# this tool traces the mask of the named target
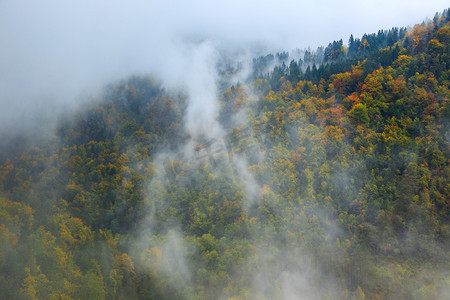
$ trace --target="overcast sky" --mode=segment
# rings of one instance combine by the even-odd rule
[[[342,38],[346,44],[350,33],[356,37],[390,27],[415,25],[448,7],[448,1],[440,0],[416,1],[370,0],[312,1],[274,0],[225,0],[221,1],[201,0],[150,1],[82,0],[71,1],[53,0],[0,0],[0,120],[3,129],[23,120],[36,111],[47,109],[49,104],[72,103],[82,95],[98,88],[104,84],[136,72],[143,73],[153,73],[168,81],[182,80],[184,67],[193,51],[184,42],[189,39],[211,39],[217,47],[235,48],[257,43],[279,50],[321,46]]]

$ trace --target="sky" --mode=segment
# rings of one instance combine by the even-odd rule
[[[71,107],[84,100],[108,83],[133,74],[153,74],[169,84],[192,82],[192,78],[186,79],[192,64],[199,60],[194,41],[207,41],[212,44],[214,49],[245,49],[255,45],[261,45],[278,51],[321,46],[342,38],[345,44],[351,33],[356,37],[383,29],[412,25],[419,23],[448,7],[448,2],[442,0],[414,1],[371,0],[367,1],[345,0],[340,1],[246,0],[210,1],[204,0],[145,1],[91,0],[64,1],[56,0],[0,0],[0,132],[23,126],[31,120],[45,121],[44,116],[56,114],[57,108],[64,105]]]

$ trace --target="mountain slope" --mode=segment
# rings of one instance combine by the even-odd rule
[[[220,299],[225,298],[252,299],[445,299],[450,281],[450,115],[449,84],[450,31],[449,16],[447,10],[431,22],[418,25],[408,32],[388,31],[353,40],[347,49],[339,42],[334,42],[324,49],[324,60],[316,66],[307,52],[302,59],[268,69],[263,59],[254,59],[250,80],[226,88],[220,96],[217,118],[221,129],[217,135],[212,128],[185,129],[189,95],[181,91],[168,91],[155,79],[142,76],[131,77],[108,87],[102,99],[60,120],[56,138],[40,145],[5,148],[0,167],[0,299],[62,298],[67,299]],[[240,70],[233,70],[221,76],[234,76]]]

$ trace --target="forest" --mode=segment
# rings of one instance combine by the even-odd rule
[[[446,9],[430,20],[409,28],[394,28],[350,38],[347,44],[340,40],[292,59],[289,51],[252,58],[249,62],[218,67],[217,113],[209,117],[207,124],[193,123],[188,93],[182,89],[169,88],[152,75],[135,75],[107,85],[101,97],[74,112],[62,114],[50,137],[34,139],[18,134],[0,148],[0,299],[447,299],[450,292],[450,10]],[[245,79],[235,82],[232,78],[245,73]]]

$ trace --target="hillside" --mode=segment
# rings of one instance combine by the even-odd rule
[[[341,39],[315,51],[305,51],[301,59],[289,59],[288,52],[254,58],[248,65],[250,70],[245,80],[234,84],[232,79],[247,71],[241,66],[218,70],[219,92],[216,115],[203,116],[196,111],[188,91],[167,88],[156,78],[149,76],[133,76],[107,86],[101,98],[78,110],[61,116],[53,137],[35,143],[18,136],[0,150],[0,299],[445,299],[450,292],[450,95],[449,89],[450,39],[450,11],[446,10],[431,21],[417,25],[409,30],[395,28],[357,38],[351,37],[347,48]]]

